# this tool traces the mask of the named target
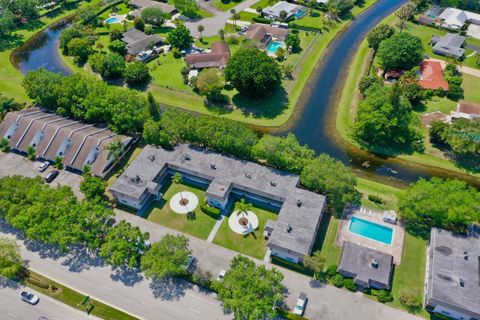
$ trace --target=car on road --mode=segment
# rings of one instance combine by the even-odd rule
[[[37,304],[39,301],[39,297],[36,295],[32,293],[26,291],[22,291],[20,294],[21,299],[24,301],[33,305]]]
[[[297,304],[295,306],[294,310],[294,314],[298,315],[303,316],[305,310],[305,306],[308,298],[307,299],[307,295],[303,292],[301,292],[297,300]]]
[[[57,170],[53,170],[45,177],[45,181],[48,183],[50,183],[59,175],[59,171]]]
[[[46,162],[43,162],[39,165],[38,170],[39,172],[43,172],[49,167],[50,163],[48,161],[44,161]]]
[[[222,269],[218,275],[217,277],[217,281],[223,281],[224,278],[226,274],[226,270]]]

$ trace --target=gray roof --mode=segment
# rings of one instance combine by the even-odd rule
[[[441,229],[433,228],[431,232],[429,258],[427,286],[427,302],[440,303],[445,304],[451,308],[467,314],[474,318],[480,318],[480,232],[472,233],[468,237],[460,235]],[[460,279],[464,281],[464,286],[460,286]],[[464,255],[468,256],[467,260]]]
[[[285,11],[287,14],[287,18],[291,16],[298,10],[302,8],[302,7],[296,4],[291,3],[284,1],[280,1],[273,5],[265,8],[264,10],[263,8],[263,13],[276,17],[280,17],[282,11]]]
[[[434,36],[432,40],[436,42],[433,47],[433,52],[444,55],[451,56],[458,58],[462,57],[465,51],[462,47],[466,39],[465,37],[457,34],[449,33],[442,37]]]
[[[233,188],[264,197],[283,203],[276,226],[269,243],[275,244],[304,255],[310,254],[318,226],[320,222],[325,204],[325,197],[321,195],[298,188],[299,176],[277,170],[251,162],[237,159],[182,143],[173,150],[167,150],[147,145],[133,162],[117,180],[109,190],[114,193],[126,196],[132,199],[141,200],[147,190],[147,182],[159,182],[162,173],[169,169],[205,179],[211,182],[206,194],[219,198],[226,198],[228,192]],[[292,225],[292,232],[287,232],[287,224]],[[301,201],[301,206],[297,206],[297,201]]]
[[[339,267],[338,268],[338,272],[349,275],[362,283],[367,284],[377,283],[389,288],[393,261],[393,257],[391,255],[347,241],[345,241],[343,247],[342,255]],[[374,260],[379,263],[377,269],[371,265]]]
[[[163,2],[148,0],[131,0],[130,3],[134,6],[140,9],[143,9],[152,7],[161,9],[164,12],[170,14],[176,11],[176,8],[173,6]]]
[[[152,43],[156,44],[164,40],[163,38],[155,34],[148,35],[141,31],[134,28],[131,28],[123,34],[122,41],[126,43],[127,53],[134,55],[141,51],[146,49]]]

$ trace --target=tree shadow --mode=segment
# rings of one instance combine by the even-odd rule
[[[4,277],[0,275],[0,289],[10,288],[11,289],[17,289],[23,286],[21,284],[10,279]]]
[[[284,112],[288,105],[289,101],[288,94],[283,86],[279,86],[272,94],[264,98],[257,99],[246,97],[238,93],[232,98],[234,105],[241,109],[243,115],[247,117],[260,118],[272,119],[280,115]]]
[[[53,260],[57,260],[65,256],[65,252],[64,252],[57,246],[49,244],[45,244],[39,241],[29,239],[25,239],[24,242],[25,246],[29,251],[37,253],[41,259],[46,259],[48,258]]]
[[[464,155],[456,155],[453,159],[453,160],[457,166],[469,172],[470,173],[480,173],[480,156],[472,154],[468,154]]]
[[[185,290],[192,288],[193,285],[187,281],[182,279],[170,277],[165,278],[157,279],[153,279],[150,284],[150,288],[152,292],[154,297],[157,299],[169,301],[179,300],[181,297],[185,296]]]
[[[79,273],[85,270],[87,270],[91,267],[101,267],[105,266],[105,261],[97,255],[93,253],[88,252],[84,247],[74,247],[69,253],[65,260],[61,263],[63,266],[67,266],[69,271],[72,272]]]
[[[134,269],[125,267],[115,268],[114,274],[113,272],[110,276],[112,280],[117,282],[119,281],[123,283],[125,285],[130,287],[143,280],[144,278],[138,269]]]

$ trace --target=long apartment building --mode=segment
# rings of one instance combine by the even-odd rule
[[[8,139],[11,150],[23,154],[27,154],[29,149],[34,148],[38,159],[54,162],[58,157],[62,158],[64,167],[72,171],[82,173],[84,166],[89,166],[94,175],[103,177],[107,174],[113,163],[113,159],[108,154],[106,146],[117,139],[121,141],[126,151],[132,141],[131,137],[116,134],[108,129],[70,119],[54,114],[45,112],[37,108],[31,108],[8,113],[0,124],[0,139]]]

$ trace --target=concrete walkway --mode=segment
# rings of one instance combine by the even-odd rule
[[[460,65],[458,68],[461,73],[465,73],[476,77],[480,77],[480,69],[470,68],[472,67],[462,66]],[[445,60],[431,58],[427,60],[435,61],[439,61],[442,66],[444,69],[447,63]]]
[[[225,218],[225,216],[223,215],[221,215],[220,219],[217,220],[207,239],[206,241],[211,243],[215,237],[222,223]]]

